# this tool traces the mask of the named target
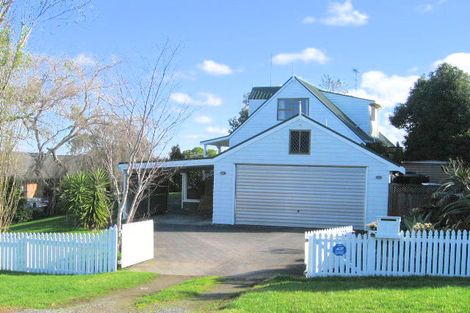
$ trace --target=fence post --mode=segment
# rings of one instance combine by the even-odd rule
[[[118,239],[118,233],[116,225],[111,228],[112,238],[111,246],[112,245],[111,250],[112,248],[111,258],[113,263],[112,264],[112,268],[111,266],[112,271],[117,271],[117,263]]]
[[[368,235],[364,235],[366,239],[367,245],[366,270],[366,274],[369,275],[374,275],[376,270],[375,265],[376,253],[376,239],[372,237],[371,237],[367,234]]]

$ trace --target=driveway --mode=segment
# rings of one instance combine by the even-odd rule
[[[199,223],[190,225],[155,223],[155,259],[136,265],[133,269],[156,272],[169,275],[211,275],[259,277],[269,277],[273,275],[294,274],[302,275],[304,268],[303,264],[304,252],[304,229],[244,226],[210,225]]]

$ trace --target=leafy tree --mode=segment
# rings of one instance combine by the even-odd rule
[[[109,190],[110,188],[110,179],[105,170],[97,170],[92,172],[81,172],[66,176],[62,183],[62,190],[61,199],[67,213],[77,224],[88,229],[101,229],[106,227],[109,223],[111,202]]]
[[[169,153],[169,159],[172,160],[180,160],[184,159],[184,156],[180,149],[179,145],[174,145],[176,146],[171,147],[171,149]]]
[[[409,160],[444,160],[450,158],[462,158],[466,161],[470,161],[470,112],[470,78],[468,74],[454,66],[444,63],[426,77],[421,77],[414,85],[406,102],[397,106],[390,118],[391,123],[396,127],[407,131],[405,138],[405,158]]]
[[[228,121],[230,127],[229,129],[229,133],[231,133],[234,131],[244,123],[248,118],[248,107],[246,106],[244,106],[239,112],[238,116],[233,117],[230,119]]]
[[[203,158],[204,156],[204,152],[203,148],[199,147],[195,147],[192,149],[185,150],[182,152],[183,158],[183,159],[187,160],[192,159],[196,159]],[[217,155],[217,151],[213,149],[208,149],[207,152],[207,156],[209,157],[213,157]]]
[[[248,108],[248,99],[249,93],[247,93],[243,95],[243,102],[242,100],[243,106],[236,117],[235,116],[228,120],[229,126],[229,133],[231,133],[234,131],[245,122],[248,118],[249,113]]]

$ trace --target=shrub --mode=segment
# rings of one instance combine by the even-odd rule
[[[98,170],[91,172],[81,172],[66,176],[62,182],[61,189],[62,189],[61,200],[65,210],[70,219],[80,226],[89,229],[101,229],[107,227],[109,222],[111,202],[109,190],[110,186],[110,181],[106,172],[102,170]]]
[[[449,160],[448,165],[443,167],[443,171],[448,177],[432,195],[432,202],[431,206],[417,209],[414,209],[411,215],[403,218],[404,225],[406,229],[412,230],[417,223],[424,224],[431,223],[433,228],[438,229],[470,229],[470,166],[461,160]]]
[[[14,223],[21,223],[31,221],[33,218],[33,210],[23,205],[21,206],[19,206],[16,210],[13,220]]]

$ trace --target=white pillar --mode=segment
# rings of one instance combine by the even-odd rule
[[[205,143],[204,148],[203,156],[206,157],[207,155],[207,146]]]
[[[187,190],[188,180],[188,176],[186,172],[181,172],[183,173],[180,173],[182,177],[181,192],[181,209],[183,209],[184,203],[187,199]]]
[[[218,152],[219,155],[221,152],[221,146],[219,146],[221,145],[217,146]]]

